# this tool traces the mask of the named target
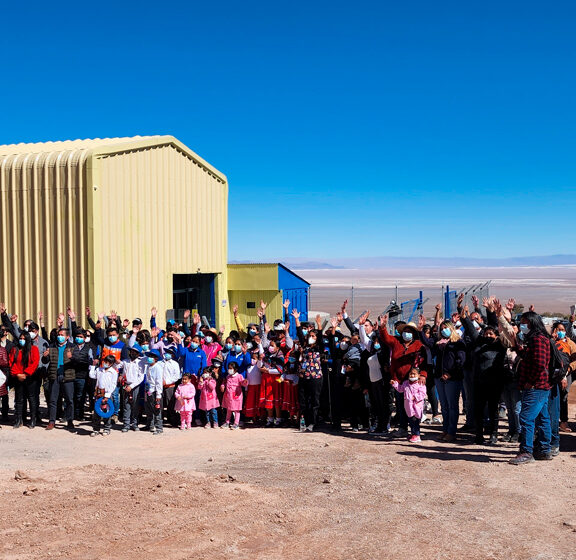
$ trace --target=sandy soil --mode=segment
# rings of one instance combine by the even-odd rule
[[[461,442],[450,444],[435,442],[437,432],[427,427],[421,445],[358,434],[298,433],[291,429],[204,430],[198,427],[186,432],[170,429],[158,437],[145,432],[123,434],[115,429],[109,437],[90,438],[87,425],[74,435],[61,428],[53,431],[21,429],[17,431],[5,426],[0,432],[0,519],[0,557],[4,560],[38,558],[188,559],[198,556],[217,558],[478,559],[576,559],[576,498],[573,475],[576,453],[576,435],[562,435],[562,454],[554,460],[517,467],[506,464],[517,448],[504,444],[489,448]]]

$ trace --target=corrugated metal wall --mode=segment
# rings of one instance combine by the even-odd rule
[[[173,306],[172,274],[214,273],[219,275],[216,284],[216,302],[227,297],[221,286],[226,286],[227,240],[227,184],[175,147],[169,144],[148,147],[115,154],[95,155],[93,182],[94,228],[94,304],[97,308],[108,309],[112,306],[123,307],[117,311],[129,316],[147,314],[151,305],[156,305],[162,313]],[[222,305],[216,305],[217,322],[222,319]]]
[[[152,305],[159,307],[159,320],[164,321],[164,310],[172,308],[172,275],[180,273],[215,273],[216,313],[218,321],[230,326],[227,293],[227,182],[225,177],[172,137],[137,137],[0,146],[0,299],[23,318],[35,317],[38,310],[45,311],[47,325],[52,327],[57,313],[70,304],[82,318],[85,305],[92,306],[94,313],[114,308],[124,317],[147,316]]]
[[[258,290],[229,290],[230,311],[234,305],[238,305],[239,309],[239,316],[245,327],[249,322],[258,323],[259,319],[256,313],[261,299],[267,303],[266,317],[271,326],[274,320],[283,318],[282,297],[282,292],[278,291]],[[256,308],[251,310],[246,307],[246,302],[255,302]],[[232,312],[230,312],[231,320],[231,324],[235,325]]]
[[[53,323],[58,312],[63,311],[68,303],[78,309],[87,301],[87,256],[85,251],[87,235],[86,190],[84,168],[86,150],[66,150],[40,153],[25,152],[0,156],[0,300],[5,301],[10,311],[20,313],[20,324],[26,318],[37,318],[37,311],[43,310],[49,325]]]

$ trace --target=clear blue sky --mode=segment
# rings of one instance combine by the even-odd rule
[[[376,255],[519,256],[576,252],[576,102],[575,42],[576,2],[357,1],[249,2],[192,2],[8,3],[2,10],[2,70],[0,143],[172,133],[228,176],[230,184],[230,258],[267,260],[287,256],[318,258]]]

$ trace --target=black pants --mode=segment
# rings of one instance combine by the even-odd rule
[[[323,377],[319,378],[300,378],[299,383],[299,403],[301,412],[304,416],[305,422],[307,426],[316,424],[317,423],[320,400],[320,396],[323,384]]]
[[[341,371],[331,368],[328,373],[329,377],[328,378],[330,386],[331,418],[332,426],[336,429],[340,429],[344,410],[344,385],[347,378],[339,372]]]
[[[560,389],[560,422],[568,422],[568,396],[569,392],[572,382],[572,375],[568,373],[567,378],[567,389]]]
[[[500,397],[503,388],[501,384],[497,382],[483,381],[474,381],[474,412],[476,435],[479,439],[483,436],[484,430],[484,419],[486,408],[488,413],[488,425],[486,430],[488,435],[496,434],[498,430],[498,426],[499,416],[498,412]]]
[[[376,419],[375,432],[387,431],[390,420],[390,384],[383,379],[378,380],[380,381],[371,382],[371,399],[372,413]]]
[[[361,424],[363,428],[368,428],[369,420],[368,408],[366,406],[366,401],[363,389],[359,388],[350,390],[350,424],[352,428],[358,428]]]
[[[439,414],[437,393],[435,385],[435,380],[433,375],[429,374],[426,379],[427,399],[430,404],[433,416],[437,416]]]
[[[30,418],[35,419],[37,414],[38,406],[37,391],[38,379],[34,376],[26,376],[26,380],[22,381],[13,376],[11,382],[14,387],[15,393],[15,415],[17,421],[23,421],[24,400],[27,400],[29,407]]]

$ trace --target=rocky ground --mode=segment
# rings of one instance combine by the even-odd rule
[[[479,446],[462,441],[451,444],[436,442],[437,431],[428,428],[420,445],[344,432],[341,436],[322,432],[300,434],[292,429],[205,430],[199,427],[185,432],[169,429],[160,437],[144,432],[123,434],[115,429],[109,437],[90,438],[88,424],[72,434],[61,428],[53,431],[3,428],[0,432],[0,519],[0,557],[5,560],[34,558],[137,559],[240,558],[405,559],[576,559],[576,500],[573,473],[576,462],[576,435],[562,435],[562,454],[554,460],[517,467],[506,463],[515,453],[515,445]]]

